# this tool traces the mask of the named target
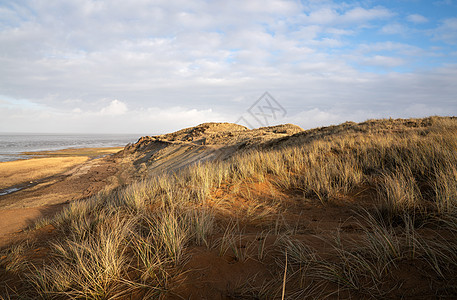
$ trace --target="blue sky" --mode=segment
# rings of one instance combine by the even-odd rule
[[[70,132],[129,133],[165,132],[210,121],[234,122],[243,116],[254,127],[258,125],[247,110],[267,90],[287,112],[283,117],[269,120],[269,124],[294,123],[306,128],[335,124],[346,121],[363,121],[370,118],[402,118],[457,114],[457,0],[405,0],[367,1],[295,0],[248,1],[120,0],[66,0],[0,1],[0,132]]]

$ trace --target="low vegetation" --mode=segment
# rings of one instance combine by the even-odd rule
[[[45,242],[39,241],[45,255],[32,255],[37,246],[30,240],[4,250],[0,265],[6,275],[1,292],[4,298],[87,299],[199,298],[203,296],[216,299],[391,298],[412,298],[457,297],[457,119],[433,117],[424,119],[398,120],[374,120],[358,124],[350,123],[307,131],[240,152],[225,161],[209,161],[195,164],[175,173],[151,173],[131,185],[104,192],[86,200],[71,203],[62,213],[51,220],[42,220],[36,227],[51,226],[55,229]]]

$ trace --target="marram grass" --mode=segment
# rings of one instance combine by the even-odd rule
[[[324,289],[335,285],[337,290],[373,298],[386,297],[390,291],[401,288],[389,282],[389,274],[404,262],[419,262],[439,278],[445,278],[457,269],[457,215],[457,120],[449,118],[430,118],[410,121],[384,120],[353,124],[347,123],[294,136],[282,145],[255,149],[240,153],[225,161],[199,163],[173,174],[150,175],[122,189],[101,193],[87,200],[71,203],[67,209],[50,221],[61,234],[51,242],[49,262],[39,264],[21,257],[25,246],[9,250],[17,256],[0,262],[8,271],[25,274],[22,278],[27,289],[18,293],[30,294],[49,299],[114,299],[130,294],[158,297],[167,293],[171,280],[186,263],[189,248],[196,246],[219,250],[221,256],[231,251],[241,263],[251,258],[261,261],[273,255],[279,271],[283,270],[286,253],[289,271],[286,279],[292,284],[285,289],[288,299],[299,299],[307,296],[321,298],[335,294],[323,294]],[[287,207],[287,195],[304,202],[314,201],[322,205],[332,205],[351,197],[361,191],[369,190],[374,209],[366,208],[360,219],[363,239],[357,243],[340,242],[337,234],[329,242],[333,258],[322,257],[303,241],[296,238],[293,230],[280,231],[275,221]],[[270,298],[277,297],[283,280],[279,275],[278,280],[256,287],[244,285],[242,293]],[[415,225],[437,221],[454,237],[448,240],[438,236],[432,239],[416,232]],[[247,241],[242,224],[259,225],[259,216],[276,229],[257,237],[255,241]],[[268,182],[279,192],[271,193],[267,200],[245,187]],[[230,206],[236,197],[254,205],[247,208]],[[270,248],[263,242],[267,237],[278,241]],[[224,191],[225,197],[215,198],[215,190]],[[400,232],[393,228],[399,224],[405,229]],[[242,213],[233,213],[244,208]]]

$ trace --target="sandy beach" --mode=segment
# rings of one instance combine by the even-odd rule
[[[50,216],[61,210],[69,201],[80,199],[89,196],[98,191],[109,183],[108,178],[116,172],[117,168],[113,166],[114,162],[107,155],[120,151],[123,147],[115,147],[111,148],[88,148],[22,153],[32,158],[28,159],[6,162],[0,162],[0,245],[9,241],[9,235],[22,231],[35,220],[46,216]]]
[[[32,157],[29,159],[12,161],[8,162],[0,162],[0,190],[19,185],[27,184],[36,180],[62,173],[93,158],[110,154],[120,151],[122,147],[114,148],[92,148],[70,149],[52,151],[30,152],[24,152],[23,154]]]

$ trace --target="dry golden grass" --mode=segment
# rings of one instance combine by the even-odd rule
[[[398,279],[413,277],[427,293],[420,296],[456,297],[457,245],[457,119],[436,117],[416,120],[383,120],[352,123],[300,133],[277,145],[241,153],[224,162],[207,162],[194,165],[173,174],[155,174],[122,189],[103,193],[84,201],[72,203],[63,213],[50,221],[61,233],[50,247],[51,259],[45,263],[12,259],[2,262],[4,268],[27,274],[23,285],[42,298],[68,298],[113,299],[123,294],[135,295],[139,298],[160,297],[174,288],[171,284],[177,278],[195,270],[186,269],[190,251],[195,248],[218,252],[220,257],[232,257],[237,264],[248,264],[255,261],[264,266],[264,281],[244,281],[226,293],[232,297],[280,299],[283,291],[287,299],[319,298],[396,298],[418,296],[403,286]],[[361,204],[351,216],[356,222],[354,232],[344,233],[340,225],[320,231],[310,231],[310,221],[302,216],[302,208],[320,207],[346,210],[345,204],[357,205],[356,191],[365,191]],[[271,190],[258,194],[257,186],[269,186]]]

